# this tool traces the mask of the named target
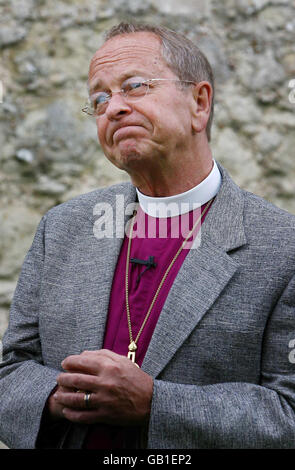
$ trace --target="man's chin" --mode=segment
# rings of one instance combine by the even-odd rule
[[[134,166],[135,165],[136,166],[145,160],[144,159],[143,155],[139,152],[137,151],[133,151],[125,154],[121,155],[121,160],[123,167],[123,169],[127,169]]]
[[[121,145],[118,146],[117,151],[115,154],[115,158],[118,162],[120,161],[125,164],[129,162],[137,161],[143,158],[144,156],[137,146],[132,142],[129,143],[125,141],[124,143],[122,140]]]
[[[115,166],[122,170],[128,171],[142,166],[146,161],[146,156],[138,151],[134,150],[126,152],[125,152],[110,158],[109,159]]]

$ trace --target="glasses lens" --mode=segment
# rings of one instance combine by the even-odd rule
[[[139,99],[147,94],[149,86],[146,80],[140,80],[132,78],[125,82],[122,87],[120,92],[115,93],[121,93],[125,98],[130,99]],[[107,106],[111,98],[111,94],[104,92],[99,92],[92,96],[87,104],[83,109],[83,111],[90,115],[95,116],[101,115],[105,113]]]
[[[91,97],[91,104],[92,114],[94,115],[98,115],[103,114],[106,108],[110,98],[109,94],[104,92],[100,92],[95,94],[95,95]]]
[[[123,91],[124,96],[130,98],[140,98],[144,96],[147,92],[149,87],[147,83],[143,81],[131,81],[127,83],[126,83],[122,89]]]

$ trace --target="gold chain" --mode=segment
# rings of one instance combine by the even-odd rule
[[[127,318],[129,334],[130,343],[128,348],[129,350],[127,357],[135,363],[135,352],[137,348],[137,343],[149,317],[153,307],[156,301],[160,291],[170,271],[176,260],[197,226],[205,213],[209,207],[213,200],[212,198],[207,204],[183,242],[167,268],[161,280],[154,296],[142,324],[140,329],[135,339],[133,339],[130,313],[129,300],[129,278],[128,274],[129,268],[131,245],[132,235],[135,222],[136,215],[136,211],[135,211],[131,225],[129,236],[128,246],[126,260],[125,285],[126,306]]]

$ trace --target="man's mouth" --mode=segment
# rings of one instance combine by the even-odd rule
[[[113,134],[113,142],[116,143],[120,140],[134,136],[135,134],[139,132],[140,129],[142,129],[142,126],[138,125],[125,125],[127,126],[123,126],[116,130]]]

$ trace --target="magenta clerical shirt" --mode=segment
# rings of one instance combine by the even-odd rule
[[[148,267],[140,264],[129,262],[129,304],[133,339],[135,339],[162,278],[166,270],[189,231],[197,221],[206,204],[199,208],[182,215],[166,218],[157,218],[147,215],[139,206],[134,227],[134,236],[131,243],[130,259],[135,258],[147,261],[150,256],[154,257],[155,267]],[[124,237],[113,280],[110,298],[108,316],[103,347],[122,355],[126,356],[128,352],[128,346],[130,342],[126,310],[125,293],[125,277],[128,237]],[[136,363],[141,366],[160,314],[172,284],[201,226],[200,221],[194,232],[193,238],[189,239],[187,247],[181,250],[162,287],[146,324],[137,343]],[[93,449],[112,449],[126,447],[132,448],[132,432],[136,435],[136,429],[102,425],[92,425],[85,441],[84,448]],[[131,441],[126,441],[126,436],[131,437]],[[208,210],[202,216],[203,222]]]

